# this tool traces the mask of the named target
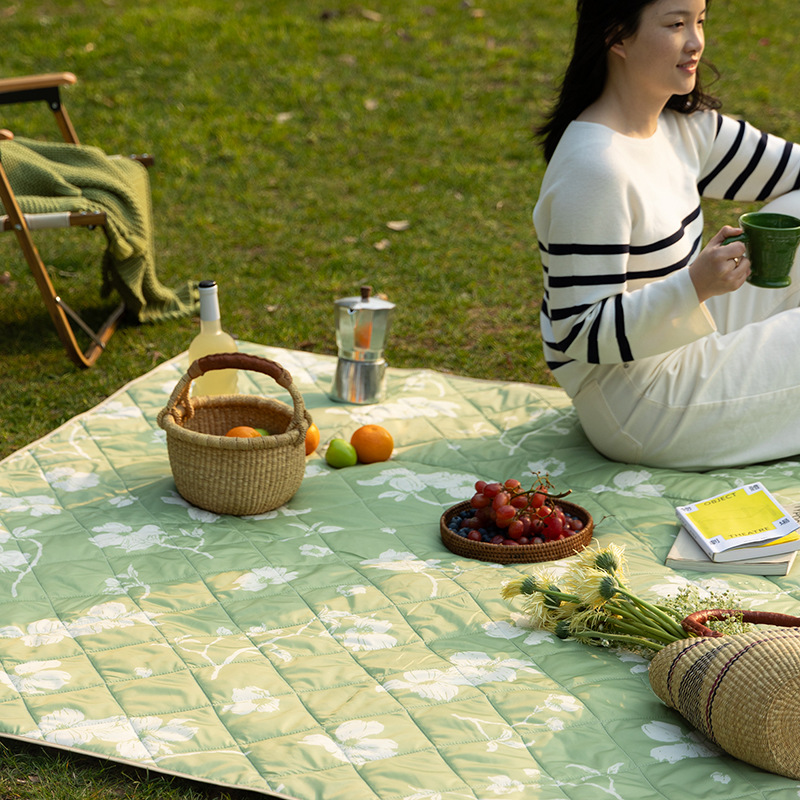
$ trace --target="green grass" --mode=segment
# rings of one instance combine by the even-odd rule
[[[225,327],[244,341],[335,354],[333,302],[368,282],[396,303],[386,356],[393,367],[424,367],[487,378],[553,383],[542,359],[538,330],[541,277],[531,214],[545,166],[531,134],[566,62],[574,5],[564,0],[440,0],[372,1],[367,14],[358,5],[338,0],[54,0],[3,5],[0,9],[4,41],[3,74],[10,76],[71,69],[80,81],[66,92],[67,104],[83,141],[111,152],[154,152],[158,163],[151,171],[158,273],[166,285],[207,278],[218,280]],[[0,458],[7,455],[95,404],[136,376],[187,348],[198,323],[191,319],[120,329],[95,367],[81,372],[67,360],[12,236],[0,240],[0,349]],[[753,2],[716,0],[708,20],[709,56],[723,74],[715,88],[725,99],[725,110],[789,138],[800,139],[795,7],[791,0],[773,0],[769,15]],[[65,754],[54,755],[8,741],[0,750],[0,798],[166,798],[227,797],[215,791]],[[61,294],[73,305],[99,314],[109,304],[98,297],[102,236],[97,230],[42,234],[37,241]],[[21,134],[55,139],[55,127],[43,108],[0,108],[0,125]],[[741,212],[735,204],[707,203],[708,235]],[[391,220],[409,220],[409,229],[397,233],[386,226]]]

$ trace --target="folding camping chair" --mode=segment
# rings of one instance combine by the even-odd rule
[[[0,198],[6,215],[0,218],[0,232],[13,231],[17,239],[60,338],[70,358],[80,367],[89,367],[95,363],[116,329],[125,310],[124,303],[119,304],[102,324],[96,332],[57,293],[32,237],[33,230],[73,227],[101,227],[106,233],[106,212],[27,214],[22,213],[3,167],[0,162]],[[79,140],[60,95],[60,87],[76,83],[77,78],[72,73],[64,72],[5,79],[0,79],[0,105],[44,101],[53,113],[64,142],[79,144]],[[91,340],[86,350],[82,349],[76,339],[73,323]],[[150,155],[130,156],[148,166],[153,163]],[[0,131],[0,139],[14,138],[10,131]]]

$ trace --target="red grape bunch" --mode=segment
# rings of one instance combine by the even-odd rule
[[[469,507],[452,518],[449,524],[450,530],[463,538],[495,544],[514,545],[536,544],[567,538],[583,529],[583,521],[565,512],[556,501],[569,493],[553,494],[553,488],[548,479],[537,476],[537,482],[531,489],[523,489],[520,480],[508,479],[502,483],[480,480],[475,483],[475,492],[471,498]]]

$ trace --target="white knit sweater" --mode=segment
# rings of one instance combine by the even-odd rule
[[[716,330],[713,318],[699,302],[687,269],[702,248],[703,224],[700,196],[761,202],[800,187],[800,147],[761,132],[747,124],[708,110],[687,115],[664,111],[655,134],[647,140],[626,137],[601,124],[575,121],[567,128],[549,164],[533,215],[544,271],[544,296],[540,320],[545,356],[554,376],[572,397],[596,365],[613,365],[668,353]]]

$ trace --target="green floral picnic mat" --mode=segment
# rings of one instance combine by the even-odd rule
[[[326,442],[373,421],[391,430],[397,448],[391,461],[334,470],[317,454],[309,457],[302,487],[287,506],[249,519],[219,516],[188,505],[176,492],[157,415],[187,364],[179,357],[160,366],[89,411],[0,463],[0,734],[205,781],[301,800],[460,800],[464,798],[627,799],[798,798],[799,783],[748,766],[723,754],[656,698],[648,682],[647,661],[632,653],[589,647],[529,628],[523,616],[499,596],[503,584],[535,567],[496,565],[456,556],[441,545],[438,519],[446,508],[470,496],[475,479],[529,478],[542,471],[595,517],[597,541],[625,546],[634,592],[652,599],[671,595],[691,582],[701,593],[733,588],[747,607],[791,613],[797,610],[798,573],[779,579],[670,570],[663,563],[677,530],[673,507],[758,479],[783,498],[800,500],[800,464],[795,462],[699,475],[610,463],[595,453],[584,438],[565,393],[548,387],[467,379],[426,370],[389,370],[386,402],[371,406],[344,406],[328,400],[334,358],[244,344],[242,348],[277,361],[289,370]],[[266,375],[243,373],[239,383],[245,393],[282,396]]]

